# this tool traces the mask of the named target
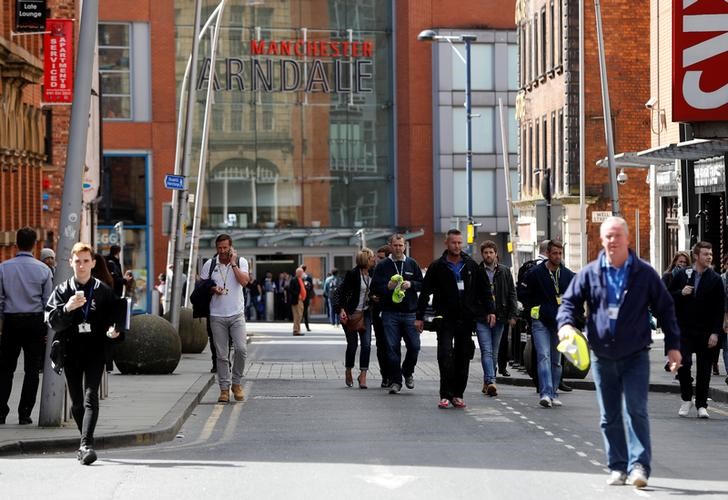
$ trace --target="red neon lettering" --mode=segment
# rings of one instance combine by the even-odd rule
[[[364,41],[362,45],[362,53],[363,57],[372,57],[373,49],[373,43],[368,41]]]
[[[276,42],[275,41],[271,41],[268,45],[268,49],[267,54],[270,55],[278,55],[278,46]]]
[[[351,46],[350,42],[346,41],[345,41],[343,42],[342,43],[342,55],[345,57],[350,55],[350,46]]]
[[[304,43],[302,40],[298,40],[295,45],[294,50],[295,55],[300,57],[304,55],[303,47]]]
[[[266,44],[265,40],[261,40],[257,41],[255,40],[251,40],[250,42],[250,46],[251,54],[254,55],[263,55],[265,52],[265,44]]]
[[[356,41],[352,43],[352,53],[353,57],[360,57],[361,55],[361,43],[357,41]]]
[[[280,44],[280,55],[286,55],[290,56],[291,54],[291,42],[289,41],[281,41]]]

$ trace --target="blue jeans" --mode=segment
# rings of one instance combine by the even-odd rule
[[[536,351],[537,361],[537,368],[539,380],[539,393],[541,397],[548,397],[553,398],[557,397],[556,391],[559,385],[562,371],[561,362],[561,353],[557,352],[558,338],[556,332],[551,330],[545,326],[539,321],[534,319],[532,322],[532,334],[534,347]]]
[[[384,330],[387,341],[387,355],[389,378],[392,383],[402,384],[403,376],[411,376],[414,371],[420,349],[420,337],[414,325],[415,313],[409,313],[382,311],[382,318]],[[403,339],[407,349],[404,361],[401,361],[401,343]]]
[[[361,332],[353,331],[345,331],[347,346],[345,354],[345,367],[350,369],[354,367],[357,348],[360,341],[361,347],[359,362],[359,366],[360,370],[368,370],[369,366],[371,349],[371,312],[367,310],[363,314],[365,325],[365,331]]]
[[[328,295],[327,299],[328,311],[328,317],[330,324],[334,326],[338,325],[339,321],[338,311],[334,311],[334,308],[332,302],[332,297]]]
[[[484,384],[491,384],[495,382],[496,378],[496,373],[498,353],[501,339],[505,325],[502,321],[496,321],[495,326],[491,328],[487,323],[478,321],[476,324],[476,329],[481,357],[481,362],[484,374]]]
[[[649,363],[649,350],[645,349],[634,354],[615,360],[597,357],[592,351],[592,371],[601,417],[600,426],[604,440],[609,470],[629,472],[639,462],[650,476],[651,448],[648,412],[648,396],[650,368]],[[625,434],[625,424],[628,430]]]

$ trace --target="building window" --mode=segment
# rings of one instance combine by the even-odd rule
[[[495,215],[495,170],[473,170],[471,191],[473,198],[473,216],[490,216]],[[467,176],[465,170],[455,170],[453,173],[453,211],[455,216],[467,216]]]
[[[508,140],[508,152],[512,154],[518,154],[518,121],[516,118],[516,114],[515,107],[508,107],[506,111],[507,113],[508,133],[509,131]]]
[[[552,175],[555,194],[560,194],[561,192],[559,181],[560,181],[560,172],[557,166],[556,151],[556,139],[557,135],[556,124],[556,112],[551,113],[550,140],[550,161],[551,175]]]
[[[557,168],[560,170],[561,186],[562,192],[568,193],[568,181],[565,175],[564,154],[564,131],[563,108],[558,111],[557,127],[558,129],[558,164]]]
[[[516,90],[519,88],[518,73],[519,75],[518,60],[518,46],[514,44],[508,44],[508,90]]]
[[[553,0],[550,3],[550,14],[549,19],[550,23],[549,30],[550,45],[549,49],[549,69],[553,69],[556,64],[556,46],[555,39],[556,27],[557,21],[555,17],[555,6]]]
[[[526,185],[529,196],[532,190],[533,182],[534,169],[533,152],[533,148],[534,144],[533,142],[534,134],[533,125],[529,123],[528,138],[527,165],[526,180],[527,180]]]
[[[538,56],[538,49],[537,45],[538,37],[538,18],[534,17],[531,22],[532,27],[531,34],[531,81],[538,79],[538,70],[537,66]]]
[[[545,173],[546,169],[550,167],[548,164],[547,129],[547,116],[542,116],[541,137],[540,152],[541,156],[540,163],[540,167],[542,170],[542,175]]]
[[[122,120],[145,121],[151,120],[151,55],[149,28],[149,23],[135,22],[131,23],[99,23],[98,32],[98,52],[102,99],[101,108],[102,117],[106,120]]]
[[[99,69],[103,98],[102,107],[104,118],[119,119],[132,119],[131,94],[131,65],[130,61],[131,23],[99,23],[98,50]]]
[[[526,59],[525,54],[526,50],[525,35],[525,29],[524,25],[520,25],[519,34],[520,63],[519,72],[519,79],[521,87],[525,86],[526,82],[525,73],[525,63]]]
[[[556,46],[557,54],[557,65],[562,65],[563,61],[563,52],[562,48],[563,44],[563,27],[562,6],[560,2],[559,3],[557,20],[558,28],[557,34],[558,33]]]
[[[494,146],[495,139],[494,134],[494,108],[490,107],[472,107],[472,114],[481,116],[471,118],[472,146],[472,153],[492,153],[495,151]],[[466,152],[466,110],[462,107],[458,107],[453,108],[453,122],[452,126],[453,148],[453,153],[462,153]]]
[[[492,90],[494,87],[494,76],[493,45],[487,44],[471,44],[471,90]],[[453,54],[451,61],[452,88],[458,90],[464,90],[466,85],[466,69],[464,63],[457,55]],[[455,44],[455,48],[465,57],[465,44]]]
[[[539,76],[541,76],[546,72],[547,68],[547,30],[546,12],[545,7],[541,9],[540,16],[540,37],[539,44],[540,42],[539,53]]]

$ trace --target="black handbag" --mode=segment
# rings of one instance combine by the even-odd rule
[[[210,278],[217,264],[216,258],[213,258],[213,263],[210,267],[210,270],[207,279],[201,279],[196,281],[194,289],[190,297],[190,301],[192,305],[192,312],[193,318],[205,318],[210,316],[210,303],[212,296],[210,289],[216,286],[216,282]]]

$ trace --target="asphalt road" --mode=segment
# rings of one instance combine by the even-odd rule
[[[598,412],[593,391],[577,391],[562,395],[563,408],[541,409],[534,388],[500,385],[498,398],[483,397],[478,380],[470,380],[466,410],[437,410],[434,340],[426,337],[415,389],[391,396],[378,387],[380,380],[372,380],[368,390],[344,387],[342,376],[343,345],[340,333],[332,330],[295,339],[281,332],[254,338],[249,354],[252,377],[245,382],[246,402],[216,405],[217,390],[213,387],[174,441],[160,446],[100,451],[100,460],[91,467],[81,467],[70,453],[0,459],[0,499],[67,498],[112,499],[320,498],[479,498],[518,499],[529,498],[673,498],[679,496],[728,499],[728,478],[725,471],[728,406],[711,404],[711,420],[677,418],[678,395],[650,394],[654,462],[649,488],[606,487],[605,459],[598,427]],[[304,375],[310,365],[315,377]],[[289,376],[301,367],[301,376]]]

